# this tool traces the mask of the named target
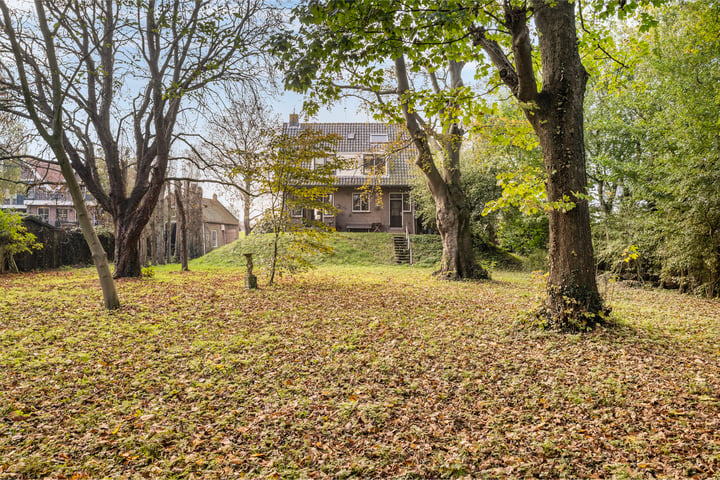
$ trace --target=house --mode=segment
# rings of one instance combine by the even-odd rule
[[[57,227],[66,228],[73,228],[78,226],[78,221],[72,199],[58,165],[34,161],[27,161],[22,166],[20,176],[20,182],[28,186],[26,194],[18,193],[14,195],[3,195],[1,208],[21,212],[38,217],[44,222]],[[94,224],[98,224],[99,218],[96,214],[96,203],[84,186],[82,188],[88,210],[93,220]]]
[[[336,152],[338,156],[346,158],[349,164],[348,169],[336,171],[334,186],[336,190],[327,200],[340,210],[335,216],[314,210],[297,210],[290,213],[294,217],[321,220],[338,231],[401,232],[416,233],[418,229],[413,205],[410,199],[411,171],[416,152],[404,127],[397,125],[377,123],[300,123],[298,114],[291,114],[289,123],[283,123],[283,131],[289,135],[295,135],[303,129],[313,129],[326,135],[334,134],[340,137]]]
[[[240,226],[239,221],[218,199],[215,193],[212,198],[202,198],[202,221],[203,243],[203,253],[208,252],[215,248],[221,247],[238,239]]]
[[[186,182],[182,189],[182,198],[187,224],[188,258],[197,258],[217,248],[237,240],[239,236],[239,221],[218,199],[216,193],[210,198],[203,198],[203,189],[195,182]],[[178,212],[174,187],[170,187],[159,200],[154,212],[144,232],[146,240],[147,254],[151,256],[154,262],[170,261],[172,257],[178,257]]]

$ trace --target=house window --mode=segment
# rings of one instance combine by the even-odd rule
[[[403,212],[411,212],[412,210],[412,206],[411,202],[410,195],[409,193],[404,193],[402,194],[403,206]]]
[[[334,212],[329,209],[315,209],[315,217],[318,218],[322,215],[324,217],[330,217],[334,216]],[[322,202],[329,205],[329,206],[333,206],[334,204],[333,194],[329,194],[320,198]]]
[[[369,195],[366,193],[352,193],[352,212],[369,212]]]
[[[41,218],[41,220],[47,223],[49,222],[49,208],[47,207],[38,207],[37,211],[37,215]]]
[[[388,134],[371,134],[370,137],[370,142],[373,143],[386,143],[389,141],[388,136]]]
[[[386,161],[384,157],[380,155],[376,154],[364,154],[363,157],[363,166],[362,170],[364,175],[384,175],[386,171]]]
[[[59,222],[63,222],[65,223],[69,222],[69,209],[65,208],[58,208],[57,211],[57,219]]]
[[[218,246],[218,238],[217,231],[215,230],[211,230],[211,242],[212,248],[217,248]]]
[[[303,217],[303,208],[301,207],[291,207],[290,209],[290,213],[291,217],[295,218],[299,218]]]

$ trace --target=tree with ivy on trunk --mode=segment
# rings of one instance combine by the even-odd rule
[[[502,25],[509,33],[512,56],[508,54],[482,24],[470,28],[475,43],[481,47],[496,67],[503,82],[516,98],[539,139],[545,166],[550,238],[549,243],[549,272],[545,304],[542,313],[543,321],[554,327],[571,330],[591,327],[603,319],[604,307],[597,288],[590,224],[585,163],[583,115],[584,95],[588,76],[579,56],[575,22],[575,4],[566,0],[534,0],[529,3],[513,4],[505,2]],[[529,26],[531,14],[537,31],[542,75],[540,89],[536,77],[531,36]]]
[[[28,93],[44,126],[62,118],[62,134],[58,144],[74,170],[102,209],[112,215],[115,231],[115,277],[140,277],[139,239],[154,210],[166,179],[171,150],[180,133],[191,128],[189,110],[197,116],[199,106],[211,106],[209,93],[232,84],[240,90],[254,88],[262,77],[265,39],[280,21],[276,11],[261,0],[238,2],[227,0],[151,0],[144,2],[99,0],[58,2],[43,0],[35,2],[46,14],[52,42],[59,53],[55,70],[49,72],[46,55],[33,46],[40,43],[36,19],[23,13],[20,5],[11,11],[3,0],[7,23],[16,23],[16,42],[33,90]],[[14,70],[6,66],[0,89],[17,96],[22,89]],[[64,98],[62,117],[55,116],[49,78],[56,78]],[[28,118],[28,111],[23,101],[5,108],[14,114]],[[0,54],[11,50],[8,42],[0,38]]]

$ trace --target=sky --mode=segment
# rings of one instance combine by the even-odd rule
[[[362,109],[359,102],[355,100],[350,99],[346,100],[342,100],[331,106],[321,108],[317,115],[309,119],[304,118],[301,114],[300,122],[331,123],[357,123],[377,122],[369,114]],[[282,122],[287,122],[291,113],[301,113],[303,101],[303,95],[292,92],[285,92],[274,102],[269,102],[273,105],[274,110],[280,117]]]

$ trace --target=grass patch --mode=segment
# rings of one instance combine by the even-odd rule
[[[336,232],[328,236],[328,243],[334,248],[334,254],[309,256],[315,265],[348,265],[366,266],[395,264],[392,235],[388,233],[358,233]],[[266,237],[268,241],[259,241],[257,236],[243,237],[237,241],[214,250],[206,255],[195,260],[190,264],[202,268],[244,267],[245,260],[242,254],[252,252],[258,258],[268,258],[270,253],[270,236]],[[442,245],[439,235],[410,235],[413,251],[414,265],[421,267],[437,267],[442,257]],[[519,269],[522,265],[521,259],[493,245],[486,245],[476,251],[477,258],[484,266],[502,269]],[[290,235],[283,235],[281,241],[286,242]]]
[[[429,268],[327,265],[250,293],[242,288],[242,271],[232,269],[179,272],[157,267],[154,277],[118,281],[123,308],[105,312],[94,269],[0,276],[0,478],[220,479],[250,477],[275,478],[590,478],[713,478],[720,470],[720,302],[655,291],[616,288],[612,299],[618,327],[580,336],[533,331],[518,322],[538,294],[526,274],[497,272],[492,282],[441,282],[431,279]]]

